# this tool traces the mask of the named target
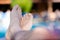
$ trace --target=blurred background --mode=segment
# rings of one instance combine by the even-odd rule
[[[32,13],[34,18],[33,20],[33,24],[31,29],[33,29],[37,27],[46,27],[49,31],[50,29],[50,33],[51,32],[56,35],[58,35],[56,36],[60,38],[60,0],[0,0],[0,40],[5,40],[5,34],[9,26],[10,22],[10,13],[13,7],[14,6],[18,4],[21,8],[22,10],[23,15],[24,14],[28,12]]]

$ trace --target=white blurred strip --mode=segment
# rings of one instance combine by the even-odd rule
[[[2,24],[5,30],[6,29],[7,30],[9,26],[10,22],[10,11],[7,11],[5,14],[4,18],[2,19],[3,23],[2,21],[3,24]]]

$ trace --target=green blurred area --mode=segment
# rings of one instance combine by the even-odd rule
[[[30,12],[30,11],[32,7],[32,0],[12,0],[11,6],[13,7],[14,6],[18,4],[21,8],[22,10],[22,12]]]

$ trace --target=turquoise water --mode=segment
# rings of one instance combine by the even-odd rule
[[[33,24],[32,29],[36,28],[37,27],[48,27],[48,24],[44,22],[39,22],[41,23]]]
[[[1,38],[5,37],[5,32],[0,32],[0,38]]]
[[[0,27],[0,38],[6,37],[5,36],[7,29],[6,27]]]

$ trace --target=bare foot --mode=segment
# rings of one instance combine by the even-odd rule
[[[32,26],[32,23],[33,17],[31,13],[29,13],[25,14],[22,18],[21,23],[22,30],[30,30]]]
[[[10,25],[6,34],[6,39],[9,40],[10,40],[15,33],[21,30],[20,27],[20,18],[22,17],[21,13],[22,15],[21,10],[17,4],[16,6],[14,6],[10,14]]]

